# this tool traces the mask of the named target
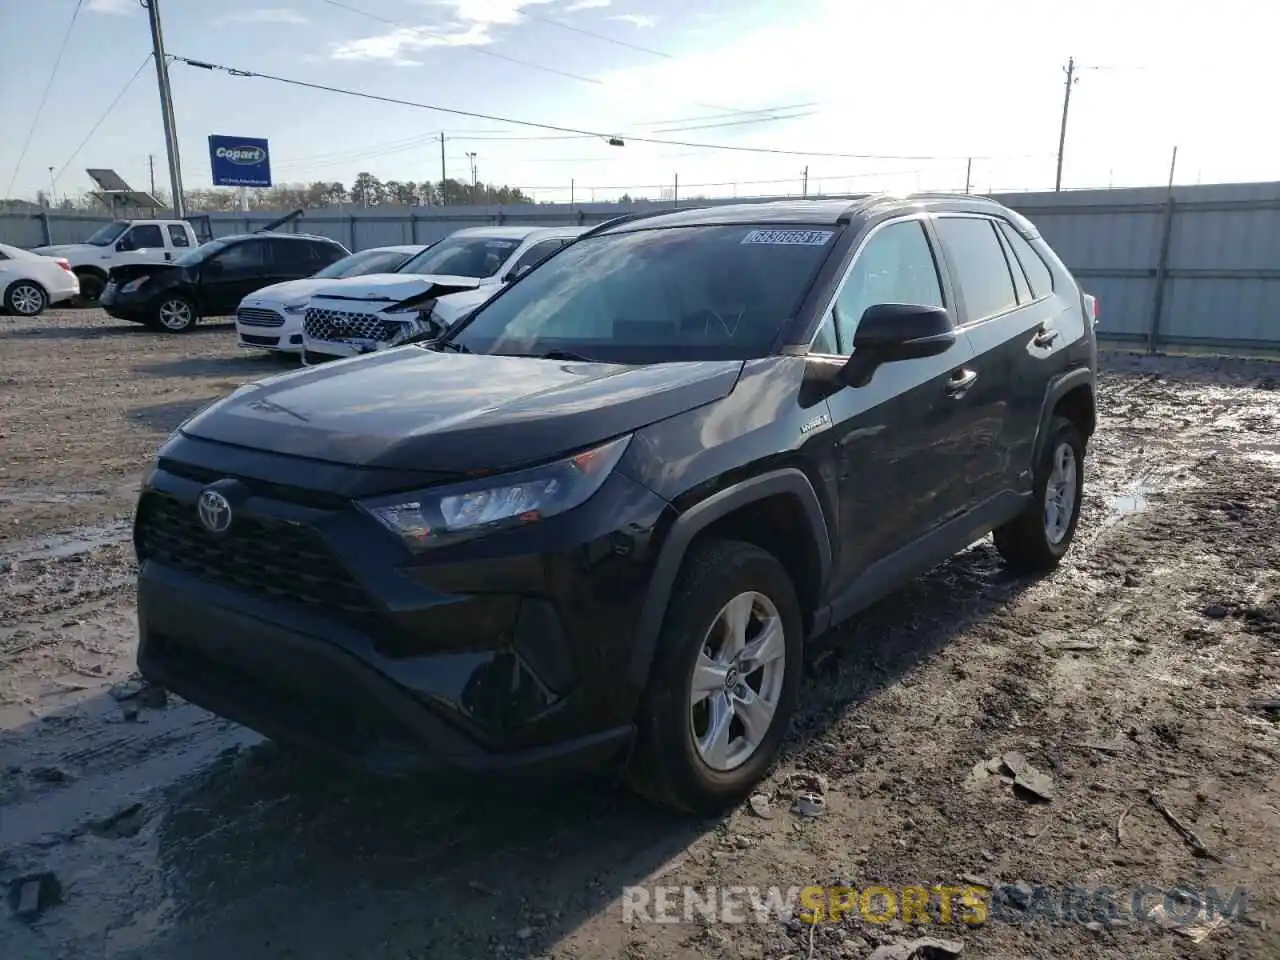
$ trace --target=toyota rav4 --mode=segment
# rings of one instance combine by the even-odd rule
[[[139,665],[145,677],[268,736],[309,744],[379,771],[404,772],[439,766],[511,773],[617,763],[642,794],[684,810],[709,811],[744,797],[777,757],[800,692],[803,644],[987,533],[1015,569],[1049,571],[1068,550],[1080,511],[1086,445],[1095,426],[1095,349],[1091,302],[1029,221],[978,197],[869,198],[784,202],[668,212],[601,225],[524,275],[441,337],[246,385],[187,420],[164,444],[137,506]]]

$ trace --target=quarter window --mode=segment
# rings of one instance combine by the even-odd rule
[[[1041,256],[1023,236],[1006,224],[1001,224],[1001,230],[1025,270],[1034,297],[1038,298],[1046,296],[1053,291],[1053,275]]]
[[[1016,257],[1012,252],[1008,240],[998,228],[997,233],[1014,281],[1017,299],[1020,304],[1029,303],[1035,299],[1029,287],[1026,276]]]
[[[848,275],[835,304],[837,332],[841,354],[850,352],[857,324],[868,307],[882,303],[906,303],[940,307],[944,305],[936,264],[922,222],[914,220],[889,224],[874,233],[859,253]]]
[[[983,218],[941,217],[936,220],[936,228],[950,258],[969,321],[975,321],[1007,311],[1018,305],[1010,267],[991,220]]]

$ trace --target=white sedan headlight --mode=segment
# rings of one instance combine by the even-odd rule
[[[603,484],[626,450],[630,434],[552,463],[509,474],[486,478],[468,483],[363,501],[359,506],[401,539],[415,553],[438,546],[533,522],[568,511],[587,501]]]
[[[283,313],[294,315],[304,313],[310,300],[304,299],[286,304],[282,306]]]

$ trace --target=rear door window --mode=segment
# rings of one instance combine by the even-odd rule
[[[1045,297],[1053,291],[1053,275],[1041,256],[1027,240],[1009,225],[1002,223],[999,228],[1025,270],[1034,298]]]
[[[559,239],[543,240],[534,244],[525,251],[513,265],[512,271],[517,272],[525,268],[531,268],[545,259],[561,247],[565,241]]]
[[[1011,250],[1008,240],[998,228],[997,235],[1009,266],[1014,283],[1018,302],[1023,305],[1035,299],[1030,289],[1025,273],[1016,257]]]
[[[936,228],[950,260],[964,305],[967,321],[972,322],[1005,312],[1017,306],[1017,298],[1010,267],[992,220],[984,218],[941,216],[936,221]]]
[[[266,244],[263,240],[248,240],[227,248],[215,255],[214,259],[218,262],[225,273],[242,275],[260,272],[264,269]]]
[[[302,276],[313,272],[318,266],[312,262],[309,249],[310,244],[302,240],[290,240],[278,238],[269,241],[273,265],[277,272]]]
[[[171,244],[174,248],[186,248],[190,246],[190,242],[189,237],[185,229],[178,225],[174,224],[170,224],[167,228]]]

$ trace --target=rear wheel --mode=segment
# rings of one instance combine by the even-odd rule
[[[76,301],[80,304],[86,306],[93,306],[97,304],[105,285],[105,278],[92,270],[79,270],[74,272],[78,279],[80,291]]]
[[[36,282],[27,280],[18,280],[8,287],[5,297],[5,306],[8,311],[19,316],[33,317],[41,313],[46,307],[48,303],[48,296],[42,287]]]
[[[779,753],[796,703],[801,673],[802,617],[792,581],[776,558],[754,545],[735,541],[709,541],[695,548],[680,571],[680,585],[668,608],[637,725],[637,749],[627,778],[635,790],[653,801],[689,812],[710,813],[741,800],[768,771]]]
[[[1062,417],[1056,417],[1051,421],[1049,437],[1035,470],[1032,501],[1021,516],[994,531],[995,545],[1010,566],[1024,571],[1047,571],[1056,567],[1069,548],[1078,523],[1083,491],[1084,440],[1074,422]]]
[[[188,299],[184,297],[165,297],[157,306],[155,320],[156,326],[166,332],[175,333],[184,333],[190,331],[196,324],[198,318],[194,304]]]

